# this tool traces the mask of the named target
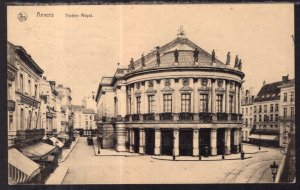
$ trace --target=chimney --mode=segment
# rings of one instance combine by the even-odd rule
[[[282,76],[282,82],[287,82],[289,79],[289,75],[285,76]]]

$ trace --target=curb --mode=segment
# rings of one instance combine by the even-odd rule
[[[65,161],[74,148],[77,144],[79,140],[78,138],[77,138],[74,145],[66,156],[67,157],[65,157],[61,160],[57,162],[60,163],[61,163]]]
[[[210,161],[219,161],[234,160],[241,160],[241,158],[224,159],[220,159],[208,160],[178,160],[180,159],[175,160],[177,159],[173,160],[172,158],[170,159],[166,159],[153,157],[151,156],[152,159],[160,160],[164,161],[203,161],[201,162]],[[250,155],[249,157],[245,157],[244,160],[252,158]]]
[[[67,174],[68,174],[69,170],[70,169],[66,168],[67,169],[59,183],[47,183],[48,179],[45,184],[46,185],[57,185],[62,184],[63,181]]]
[[[96,152],[95,143],[93,145],[94,152],[94,156],[120,156],[127,157],[131,157],[144,156],[142,155],[114,155],[116,154],[112,155],[100,155],[102,154],[98,155]]]

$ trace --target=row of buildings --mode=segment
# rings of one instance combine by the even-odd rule
[[[131,59],[129,66],[119,65],[114,75],[102,78],[98,88],[96,97],[97,107],[97,126],[99,130],[101,143],[104,148],[114,148],[118,151],[126,151],[152,155],[170,155],[177,156],[181,155],[198,156],[224,155],[241,152],[243,118],[241,107],[241,90],[244,74],[241,70],[242,64],[236,55],[235,61],[231,61],[229,52],[225,64],[217,58],[215,50],[210,54],[188,39],[182,30],[174,40],[141,57],[135,61]]]
[[[8,42],[7,45],[7,94],[8,126],[8,168],[9,184],[36,183],[43,183],[54,169],[57,165],[57,161],[59,158],[64,141],[70,140],[73,126],[72,120],[71,101],[71,89],[62,85],[56,85],[55,81],[48,80],[43,76],[44,72],[26,51],[22,46],[18,46]]]
[[[288,136],[290,133],[294,133],[295,127],[295,79],[289,79],[288,75],[282,77],[282,80],[268,84],[264,82],[260,90],[257,95],[253,95],[253,89],[246,91],[243,96],[242,101],[242,113],[244,117],[243,136],[243,140],[248,142],[266,146],[285,146],[288,142]]]

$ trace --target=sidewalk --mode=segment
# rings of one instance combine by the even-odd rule
[[[96,156],[121,156],[130,157],[137,156],[141,156],[141,155],[137,153],[121,152],[117,152],[116,150],[112,149],[101,149],[100,147],[100,154],[98,154],[98,142],[96,138],[93,138],[93,142],[94,154]]]
[[[78,136],[74,142],[72,142],[70,149],[63,149],[62,152],[61,159],[58,160],[58,163],[64,162],[69,155],[70,153],[78,142],[79,140]]]
[[[60,166],[58,167],[57,167],[55,171],[51,174],[45,184],[47,185],[52,184],[52,185],[55,184],[61,184],[63,180],[68,172],[68,169]]]
[[[212,156],[206,157],[202,156],[201,159],[202,160],[199,160],[199,157],[189,156],[177,156],[176,155],[175,160],[173,160],[173,156],[160,156],[162,155],[156,156],[151,156],[151,158],[158,160],[172,161],[217,161],[234,160],[241,160],[241,155],[240,153],[238,154],[225,155],[224,159],[222,159],[222,155]],[[244,160],[247,159],[252,158],[251,156],[247,156],[247,153],[244,158]]]

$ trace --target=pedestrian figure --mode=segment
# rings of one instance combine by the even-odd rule
[[[228,52],[227,55],[226,65],[230,65],[230,61],[231,55],[230,57],[230,52]]]
[[[199,52],[197,48],[195,48],[194,53],[194,62],[197,63],[198,62],[198,58]]]
[[[160,66],[160,56],[159,47],[160,46],[156,47],[156,57],[157,65]]]
[[[212,63],[216,62],[215,61],[215,50],[213,50],[212,53]]]
[[[239,58],[238,60],[238,55],[236,55],[234,68],[237,68],[238,66]]]
[[[179,55],[177,48],[174,53],[175,61],[175,63],[178,63],[178,59]]]

